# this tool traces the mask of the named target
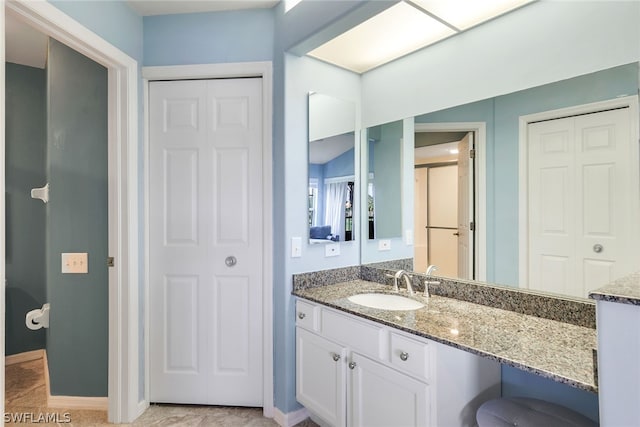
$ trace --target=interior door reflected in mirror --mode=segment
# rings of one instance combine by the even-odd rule
[[[397,238],[402,236],[402,190],[402,160],[403,121],[398,121],[367,128],[367,174],[368,178],[367,189],[367,205],[368,239],[382,239]]]
[[[310,93],[308,98],[309,116],[308,202],[309,243],[327,243],[355,240],[354,214],[355,164],[355,132],[356,118],[355,103],[319,93]]]

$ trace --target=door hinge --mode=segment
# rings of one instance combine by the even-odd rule
[[[114,267],[115,265],[114,257],[108,257],[107,260],[107,266],[110,267]]]
[[[469,227],[470,231],[475,231],[475,222],[471,221]]]
[[[469,155],[471,159],[475,159],[476,155],[476,151],[475,149],[471,149],[469,153]]]

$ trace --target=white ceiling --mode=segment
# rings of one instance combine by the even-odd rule
[[[128,4],[141,16],[146,16],[176,14],[225,11],[232,10],[263,8],[271,8],[277,4],[280,0],[187,0],[183,1],[173,0],[127,0]]]
[[[340,135],[309,142],[309,163],[316,164],[324,164],[330,161],[349,150],[354,148],[355,140],[354,132]]]
[[[449,143],[446,143],[422,147],[415,149],[415,158],[422,161],[435,158],[448,157],[457,155],[457,153],[451,151],[453,150],[457,150],[459,142],[453,142]]]
[[[5,17],[5,50],[6,61],[8,62],[40,68],[44,68],[46,64],[48,37],[24,23],[15,15],[7,10]]]

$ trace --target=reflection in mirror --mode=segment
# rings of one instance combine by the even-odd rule
[[[468,279],[473,279],[473,231],[468,225],[473,221],[474,209],[473,200],[474,178],[473,164],[470,160],[470,151],[473,147],[473,132],[462,131],[434,132],[416,130],[415,138],[414,203],[414,268],[416,272],[426,272],[429,266],[437,266],[437,275],[446,277]]]
[[[628,180],[621,177],[640,176],[637,147],[638,131],[637,96],[639,85],[638,76],[639,64],[635,62],[624,65],[416,117],[416,129],[422,124],[436,124],[457,122],[484,123],[491,131],[486,134],[486,169],[493,182],[480,190],[485,194],[486,214],[478,216],[478,228],[486,230],[487,240],[477,251],[486,251],[487,281],[585,299],[590,291],[637,269],[637,255],[640,251],[640,233],[637,220],[640,215],[640,190],[637,179]]]
[[[309,146],[308,209],[309,243],[325,243],[351,241],[355,239],[353,214],[354,210],[355,167],[355,103],[319,93],[311,93],[308,98],[309,106]]]
[[[368,239],[383,239],[402,237],[402,153],[403,121],[398,121],[372,127],[367,129],[367,157],[366,161],[368,181],[367,186],[367,205]]]

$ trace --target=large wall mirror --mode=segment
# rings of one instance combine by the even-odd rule
[[[638,159],[638,114],[639,62],[629,64],[521,91],[422,115],[415,117],[416,129],[425,124],[482,123],[486,126],[486,138],[479,147],[486,167],[486,183],[472,182],[475,192],[483,195],[479,205],[486,205],[486,214],[477,209],[471,218],[486,235],[486,242],[476,248],[475,259],[486,259],[486,281],[585,299],[589,291],[637,269],[636,255],[640,252],[640,163]],[[461,160],[456,152],[467,133],[461,133],[454,144],[442,145],[449,153],[433,161],[433,172],[444,174],[448,165]],[[430,226],[443,228],[442,233],[457,233],[455,217]],[[398,173],[392,162],[386,162],[385,171],[375,169],[374,178]],[[443,269],[435,274],[456,277],[455,268]],[[451,203],[457,187],[451,171]],[[416,173],[406,165],[403,173]],[[399,195],[402,189],[398,184],[394,193]],[[396,201],[384,206],[395,208]],[[479,229],[469,231],[477,234]]]
[[[308,95],[309,118],[308,205],[309,241],[312,244],[354,241],[356,237],[354,210],[356,179],[357,174],[355,169],[356,113],[354,102],[315,92]]]
[[[398,121],[367,128],[366,168],[367,172],[367,197],[366,218],[368,226],[368,239],[385,239],[398,238],[402,236],[402,178],[403,174],[402,167],[402,155],[403,121]]]

